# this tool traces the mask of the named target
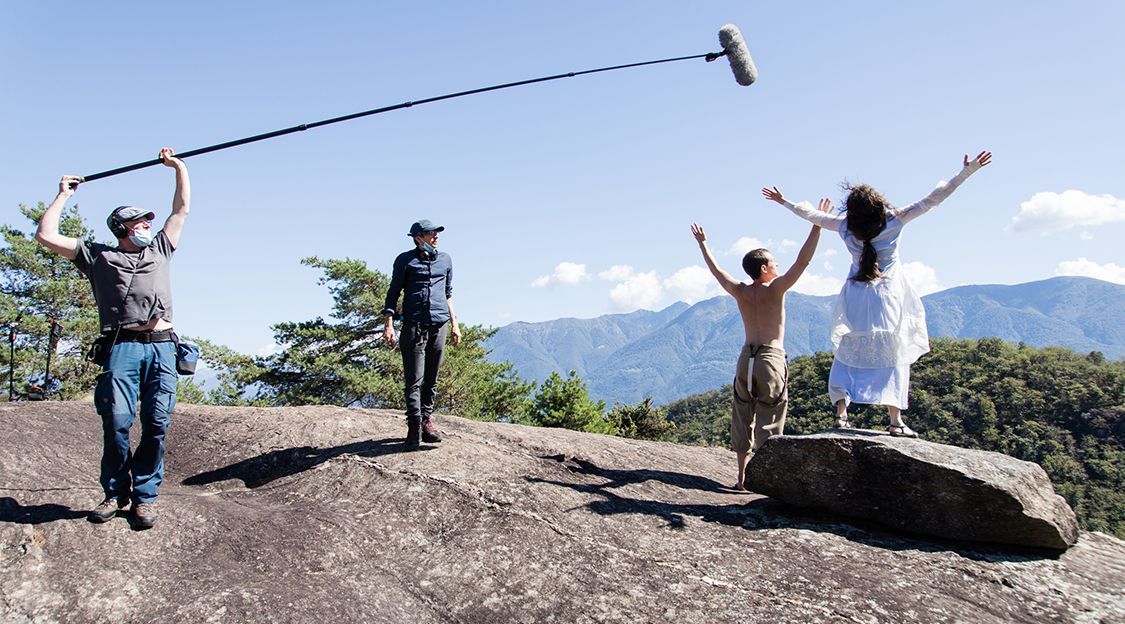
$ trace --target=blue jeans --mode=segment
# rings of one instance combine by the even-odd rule
[[[407,320],[403,322],[399,343],[403,360],[404,376],[404,394],[406,405],[406,417],[408,422],[418,422],[432,414],[435,401],[438,375],[443,359],[447,330],[447,324],[427,326],[423,327]]]
[[[100,479],[106,498],[131,498],[134,502],[151,503],[156,499],[158,487],[163,477],[164,438],[176,400],[177,373],[176,368],[176,346],[174,342],[152,343],[122,342],[114,345],[98,378],[94,396],[98,414],[102,417],[104,444]],[[140,400],[141,438],[135,452],[130,451],[129,432]]]

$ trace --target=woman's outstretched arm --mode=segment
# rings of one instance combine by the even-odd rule
[[[845,218],[840,215],[835,215],[817,210],[808,201],[795,204],[785,198],[781,192],[776,187],[770,188],[762,188],[763,196],[784,206],[798,216],[818,226],[831,231],[839,231],[845,223]],[[822,204],[827,200],[823,200]]]
[[[943,181],[927,196],[905,208],[899,213],[899,218],[904,224],[931,210],[951,195],[953,191],[971,175],[991,162],[992,154],[987,151],[983,151],[975,158],[970,160],[968,154],[964,156],[963,169],[949,181]]]

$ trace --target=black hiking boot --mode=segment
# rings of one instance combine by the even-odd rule
[[[408,430],[405,442],[405,450],[410,451],[418,450],[420,446],[421,423],[417,420],[408,421]]]
[[[439,443],[443,440],[443,436],[434,427],[429,417],[422,418],[421,427],[421,441],[428,443]]]

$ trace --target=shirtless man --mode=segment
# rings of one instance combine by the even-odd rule
[[[710,270],[725,291],[735,298],[744,323],[745,341],[736,368],[731,429],[732,447],[736,454],[738,477],[734,489],[745,492],[744,477],[750,450],[757,450],[769,436],[783,434],[787,407],[788,365],[783,347],[785,322],[784,300],[786,291],[792,287],[810,263],[819,240],[820,226],[813,227],[792,268],[784,274],[779,274],[778,265],[768,250],[760,249],[750,251],[743,257],[743,268],[753,281],[749,284],[738,281],[718,267],[706,244],[706,236],[702,228],[694,223],[691,228]],[[822,200],[820,210],[830,210],[830,200]]]

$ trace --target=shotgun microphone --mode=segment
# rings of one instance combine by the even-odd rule
[[[733,24],[726,24],[719,30],[719,40],[729,61],[736,80],[741,86],[748,86],[757,80],[758,73],[745,42],[738,28]]]

